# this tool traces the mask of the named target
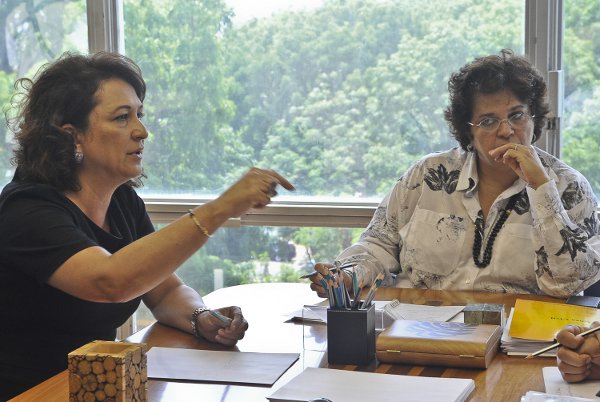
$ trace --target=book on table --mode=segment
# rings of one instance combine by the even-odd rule
[[[553,342],[530,340],[510,337],[509,332],[514,312],[514,308],[511,309],[502,333],[500,344],[500,349],[508,355],[521,356],[526,356],[534,352],[551,345]],[[556,349],[553,349],[539,356],[546,356],[551,357],[556,355]]]
[[[588,327],[595,321],[600,321],[600,310],[594,308],[562,303],[546,302],[532,300],[518,299],[510,313],[501,340],[501,349],[508,354],[519,355],[527,355],[555,343],[555,334],[568,324],[573,324]],[[556,356],[556,349],[541,355],[544,356]]]
[[[480,324],[468,324],[457,322],[437,322],[427,321],[397,320],[380,334],[376,342],[376,354],[379,361],[404,364],[487,368],[496,354],[499,345],[501,334],[501,329],[500,325]]]

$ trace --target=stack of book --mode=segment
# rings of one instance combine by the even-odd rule
[[[501,350],[510,355],[528,355],[536,351],[551,345],[555,342],[555,334],[567,324],[573,324],[588,327],[595,321],[600,321],[600,309],[569,304],[518,299],[511,310],[501,337]],[[555,356],[558,350],[554,349],[540,356]]]

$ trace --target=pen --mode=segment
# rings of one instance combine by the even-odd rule
[[[375,293],[378,288],[381,284],[383,280],[384,276],[383,273],[379,273],[376,277],[375,280],[371,286],[369,291],[365,299],[362,304],[362,308],[365,309],[369,307],[373,299],[374,299]]]
[[[350,294],[348,290],[342,277],[340,277],[340,281],[342,290],[344,295],[344,305],[346,308],[350,308],[351,306],[351,299]]]
[[[327,295],[330,306],[333,306],[334,303],[332,289],[328,286],[327,282],[323,276],[318,273],[318,279],[320,282],[323,289],[327,291]]]
[[[360,302],[360,297],[362,290],[362,288],[359,288],[357,292],[355,293],[353,303],[352,301],[351,308],[354,309],[358,309]]]
[[[558,347],[562,345],[558,342],[555,343],[545,348],[544,348],[530,354],[525,357],[526,359],[534,357],[549,351]],[[592,328],[583,332],[578,335],[582,336],[585,336],[592,333],[597,331],[600,330],[600,326],[599,326]]]
[[[357,293],[358,295],[359,289],[357,275],[355,271],[353,270],[351,274],[352,280],[352,291],[356,298]]]
[[[217,311],[211,310],[209,310],[210,314],[214,317],[220,320],[220,321],[228,326],[231,324],[232,319],[223,315]]]

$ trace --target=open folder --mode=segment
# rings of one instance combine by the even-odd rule
[[[475,388],[474,381],[469,379],[427,377],[395,375],[321,368],[307,368],[300,374],[284,385],[267,398],[272,402],[294,402],[307,401],[320,397],[328,398],[333,401],[354,402],[376,401],[381,402],[433,401],[440,402],[464,402]]]

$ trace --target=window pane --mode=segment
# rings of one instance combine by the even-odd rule
[[[221,228],[211,238],[209,242],[182,265],[176,273],[187,285],[199,291],[203,295],[222,287],[251,283],[268,282],[304,282],[309,283],[307,279],[298,279],[302,275],[313,271],[314,261],[331,261],[342,250],[358,239],[362,229],[326,228],[245,227],[238,228]],[[136,314],[137,331],[155,321],[143,304]]]
[[[17,78],[26,77],[32,78],[41,65],[60,56],[65,50],[75,50],[87,53],[87,22],[85,0],[79,0],[75,1],[65,0],[49,2],[27,2],[3,1],[0,7],[0,20],[3,32],[5,36],[0,42],[0,103],[3,113],[7,112],[11,117],[10,98],[14,91],[13,84]],[[3,123],[0,127],[0,181],[0,188],[12,179],[14,168],[9,164],[12,156],[13,140],[12,134]]]
[[[146,185],[142,191],[147,195],[176,194],[208,195],[220,192],[251,165],[274,168],[291,180],[299,190],[293,196],[339,196],[382,197],[410,164],[427,153],[455,146],[443,118],[449,74],[471,58],[508,48],[523,53],[524,1],[457,1],[437,0],[416,3],[411,0],[381,1],[264,1],[182,0],[160,1],[124,0],[125,52],[140,64],[148,83],[145,121],[151,133],[145,152]]]
[[[584,174],[591,184],[597,196],[600,195],[600,161],[597,154],[600,148],[600,10],[597,0],[566,0],[565,6],[564,65],[565,77],[562,158],[569,164]]]

